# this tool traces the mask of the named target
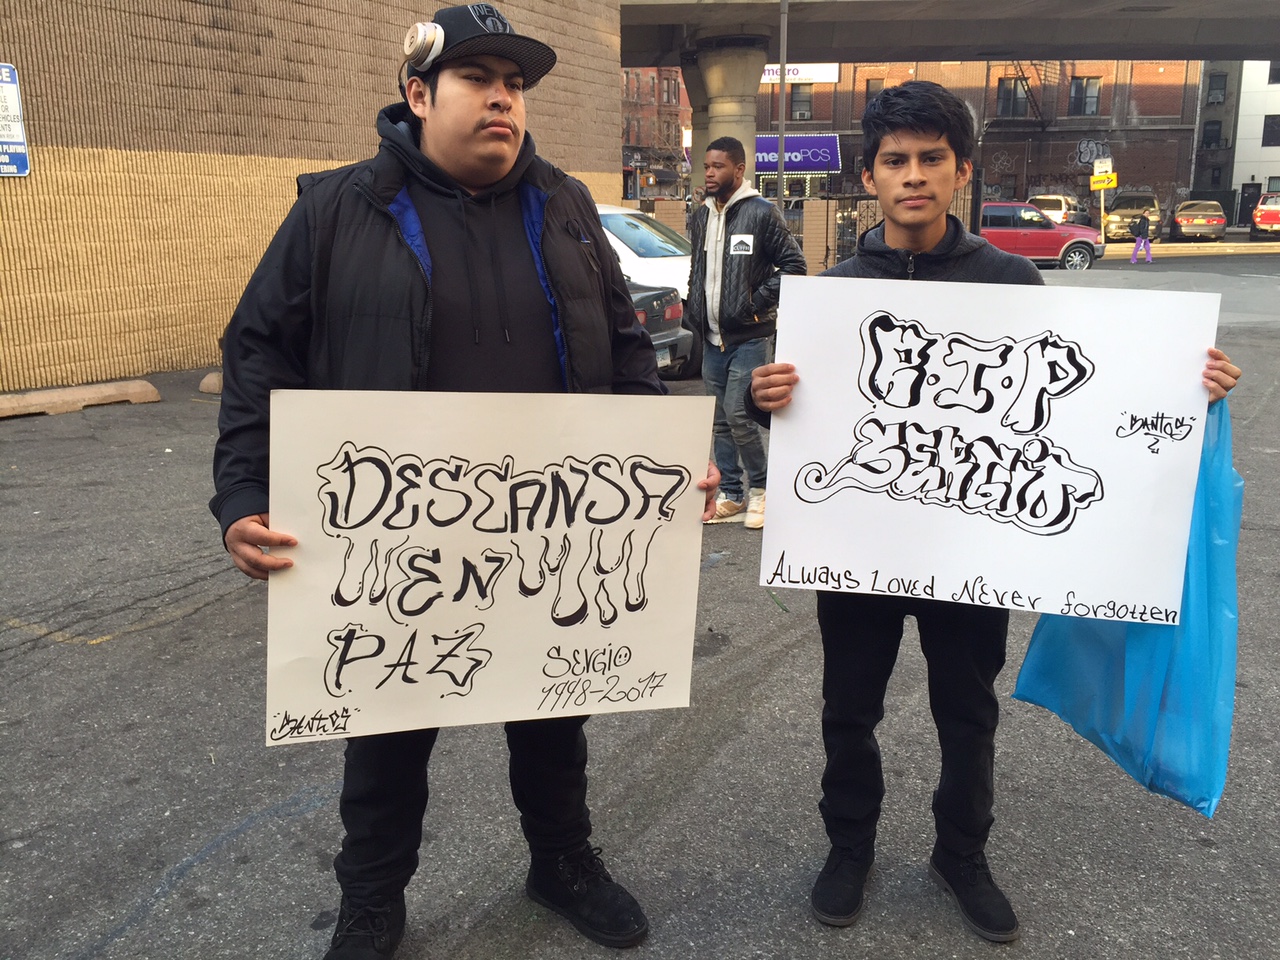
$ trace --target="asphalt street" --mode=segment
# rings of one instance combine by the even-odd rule
[[[1279,957],[1280,821],[1275,808],[1280,789],[1280,678],[1274,626],[1280,611],[1280,257],[1174,257],[1158,244],[1155,265],[1132,268],[1116,248],[1091,272],[1046,272],[1048,283],[1222,292],[1220,344],[1247,372],[1231,400],[1237,467],[1248,483],[1239,557],[1240,625],[1236,718],[1226,796],[1213,820],[1145,791],[1050,713],[1006,698],[998,742],[996,823],[988,855],[1023,924],[1022,941],[998,947],[974,937],[924,871],[933,833],[928,804],[938,762],[921,654],[908,634],[880,731],[889,790],[867,910],[852,928],[828,929],[810,918],[807,893],[827,850],[818,817],[820,658],[811,594],[757,586],[759,535],[736,524],[705,527],[691,708],[597,717],[590,722],[593,821],[610,868],[647,907],[652,933],[631,955],[654,960],[1019,958],[1041,960]],[[164,402],[0,421],[0,960],[319,959],[332,930],[338,893],[330,865],[339,837],[340,744],[263,747],[266,590],[232,569],[206,507],[218,400],[198,393],[202,370],[152,376]],[[409,929],[403,960],[574,960],[612,956],[524,897],[525,851],[506,783],[505,744],[496,726],[446,729],[435,752],[423,866],[408,891]],[[1015,613],[1002,695],[1011,691],[1035,618]]]

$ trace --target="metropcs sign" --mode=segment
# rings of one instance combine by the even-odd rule
[[[786,79],[789,84],[839,83],[839,63],[793,64],[787,64]],[[761,80],[761,84],[778,84],[780,80],[780,64],[774,63],[765,65]]]
[[[784,168],[787,173],[837,173],[841,170],[838,134],[803,134],[785,136],[786,155]],[[778,137],[774,135],[756,135],[756,171],[766,173],[776,170],[778,163]]]

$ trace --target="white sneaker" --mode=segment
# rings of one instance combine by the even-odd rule
[[[750,488],[744,525],[748,529],[761,529],[764,525],[764,519],[766,492],[764,488]]]
[[[743,522],[745,515],[746,504],[744,500],[731,500],[723,494],[718,494],[716,502],[715,513],[712,519],[704,522],[711,524]]]

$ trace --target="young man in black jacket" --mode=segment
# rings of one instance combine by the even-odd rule
[[[768,461],[759,427],[747,416],[743,400],[753,368],[766,362],[769,340],[774,335],[781,274],[806,274],[806,261],[777,208],[745,181],[745,149],[737,138],[721,137],[709,144],[704,159],[706,198],[691,217],[692,258],[686,310],[697,335],[704,338],[702,375],[708,391],[716,398],[714,421],[714,457],[721,475],[721,493],[712,522],[742,521],[747,528],[763,528]]]
[[[874,841],[885,788],[875,728],[883,716],[885,692],[897,656],[906,615],[915,617],[929,673],[929,696],[941,748],[941,773],[932,802],[937,837],[927,869],[936,882],[953,897],[967,926],[989,941],[1012,941],[1020,935],[1016,914],[992,877],[983,851],[994,820],[994,738],[999,710],[993,684],[1005,661],[1008,610],[935,600],[819,591],[817,613],[824,653],[822,732],[826,754],[820,809],[832,847],[811,892],[812,911],[821,922],[838,926],[853,924],[865,905],[864,888],[874,861]],[[995,283],[1043,284],[1037,269],[1029,260],[995,249],[947,212],[955,192],[969,182],[974,138],[971,115],[963,101],[934,82],[914,81],[884,91],[868,104],[862,122],[864,142],[864,186],[880,200],[885,220],[858,238],[857,255],[824,272],[824,276]],[[754,370],[747,408],[765,426],[770,413],[787,405],[798,377],[792,364],[774,363]],[[1225,395],[1241,373],[1221,351],[1212,350],[1203,378],[1213,400]]]
[[[225,337],[224,382],[211,504],[236,567],[258,580],[292,563],[263,549],[296,542],[270,528],[268,509],[269,394],[277,388],[665,394],[648,334],[637,323],[628,290],[586,188],[541,158],[525,129],[524,93],[555,65],[556,53],[540,41],[518,35],[493,5],[474,4],[439,10],[430,24],[416,24],[406,42],[404,102],[383,109],[377,120],[382,145],[373,160],[299,179],[299,197],[245,289]],[[343,899],[327,960],[368,960],[393,956],[405,926],[404,889],[416,869],[428,792],[427,769],[437,729],[348,739],[340,811],[346,834],[334,863]],[[585,936],[608,946],[629,947],[644,938],[649,924],[637,901],[608,874],[589,838],[584,716],[506,723],[512,793],[532,856],[525,887],[530,898],[568,918]],[[715,470],[701,484],[711,515]]]

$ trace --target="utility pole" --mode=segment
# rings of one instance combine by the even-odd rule
[[[784,175],[785,167],[785,130],[788,101],[787,94],[787,30],[788,0],[780,0],[780,31],[778,139],[777,200],[779,210],[785,215]]]

